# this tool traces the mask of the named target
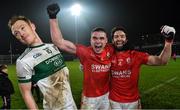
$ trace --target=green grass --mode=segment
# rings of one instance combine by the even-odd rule
[[[167,108],[175,109],[179,109],[180,107],[180,70],[179,72],[180,64],[180,59],[178,59],[175,63],[172,59],[167,66],[159,66],[161,67],[155,66],[156,67],[152,66],[153,67],[147,66],[143,66],[142,69],[140,77],[139,87],[141,92],[141,96],[143,108],[151,108],[162,109],[164,108],[169,109]],[[143,93],[153,87],[155,88],[154,90],[148,93]],[[163,85],[159,87],[158,87],[159,85]],[[170,80],[174,78],[174,80]],[[171,82],[168,82],[169,81]]]
[[[176,109],[180,109],[180,70],[179,72],[180,64],[180,59],[176,59],[178,60],[175,62],[171,60],[167,66],[142,66],[141,71],[139,83],[139,90],[140,88],[142,107],[146,109],[152,108],[161,109],[169,109],[167,108]],[[79,69],[79,62],[77,61],[73,61],[71,62],[66,62],[67,65],[70,70],[70,79],[71,87],[74,99],[79,109],[80,105],[81,96],[82,88],[82,84],[83,74]],[[12,106],[11,104],[12,109],[26,109],[26,107],[24,103],[18,87],[17,78],[16,76],[15,65],[10,65],[8,66],[9,72],[9,77],[12,81],[15,89],[15,94],[12,95]],[[155,88],[155,89],[147,93],[146,93],[150,88]],[[42,108],[42,103],[38,103],[38,107]],[[173,78],[177,78],[172,81],[168,82],[167,81]],[[2,104],[2,102],[0,99],[0,104]],[[159,87],[158,88],[159,85],[163,85]]]

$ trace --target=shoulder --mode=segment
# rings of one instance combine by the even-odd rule
[[[77,44],[76,47],[79,48],[87,48],[87,46],[81,44]]]
[[[92,49],[92,47],[90,46],[86,46],[81,44],[77,44],[76,46],[77,50],[82,51],[88,51]]]
[[[17,60],[21,60],[22,59],[28,54],[31,52],[32,48],[26,48],[24,52],[19,56]]]

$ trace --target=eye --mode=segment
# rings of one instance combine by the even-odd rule
[[[118,38],[118,35],[114,35],[114,38]]]
[[[22,25],[21,30],[24,30],[26,28],[23,26]]]
[[[97,40],[98,38],[94,36],[93,37],[92,36],[93,40]]]
[[[18,36],[18,32],[14,32],[13,36],[14,34],[14,36]]]
[[[104,37],[100,37],[100,40],[104,40],[105,38]]]
[[[125,38],[126,36],[125,35],[121,35],[121,38]]]

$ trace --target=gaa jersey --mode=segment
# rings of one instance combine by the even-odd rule
[[[98,54],[93,51],[92,47],[88,47],[81,45],[77,45],[77,49],[76,54],[79,58],[81,63],[83,66],[84,79],[83,80],[83,95],[85,95],[87,97],[95,97],[103,95],[108,92],[109,92],[109,85],[110,73],[110,69],[111,63],[110,58],[113,52],[113,48],[111,45],[107,45],[103,51],[102,53]]]
[[[150,56],[146,53],[140,52],[133,50],[134,51],[129,50],[127,51],[117,52],[113,55],[112,59],[111,70],[111,82],[110,93],[109,98],[114,101],[122,103],[126,103],[135,101],[139,99],[138,81],[139,77],[140,68],[142,64],[146,64],[148,60],[148,56]]]
[[[66,66],[64,62],[63,56],[61,54],[57,47],[52,44],[43,44],[41,45],[27,48],[21,56],[17,59],[16,63],[16,67],[18,79],[19,83],[32,82],[36,83],[37,82],[42,79],[48,77],[48,76],[53,74],[59,70]]]
[[[69,71],[65,64],[63,57],[58,49],[55,45],[51,44],[43,44],[41,45],[27,48],[23,54],[17,59],[16,63],[16,67],[18,79],[19,83],[25,83],[32,82],[37,83],[38,86],[43,94],[43,108],[46,109],[54,110],[67,109],[77,109],[75,103],[73,99],[71,90],[69,82]]]

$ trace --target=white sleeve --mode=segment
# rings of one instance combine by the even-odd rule
[[[21,83],[26,83],[31,82],[31,79],[33,74],[32,70],[28,64],[20,60],[17,60],[16,65],[16,71],[18,79],[18,82]]]

